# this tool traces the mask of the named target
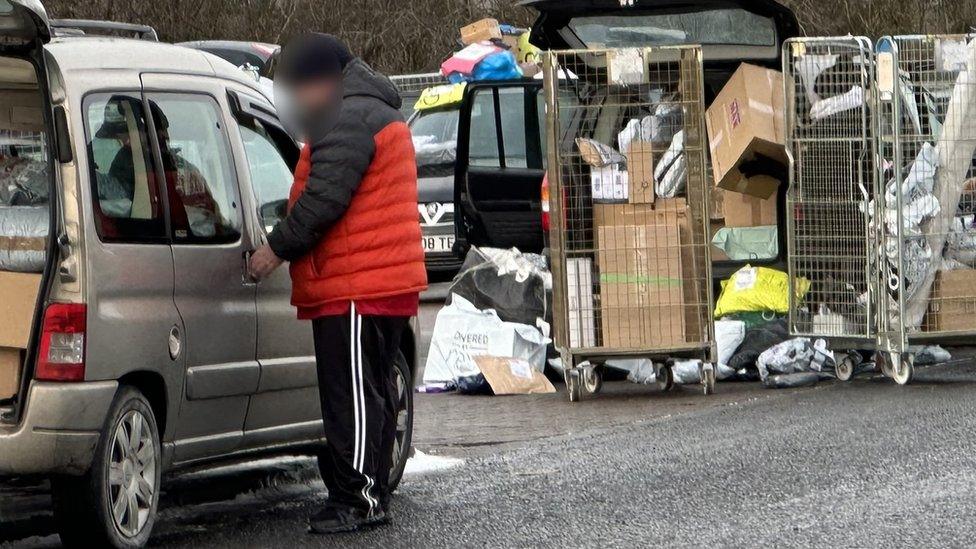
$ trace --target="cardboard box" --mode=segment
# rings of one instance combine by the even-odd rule
[[[22,351],[19,349],[5,348],[0,348],[0,401],[8,399],[17,394],[19,388],[22,363]]]
[[[547,394],[556,392],[555,388],[542,372],[536,369],[524,359],[488,356],[475,356],[474,361],[495,395],[538,394]]]
[[[776,191],[770,187],[768,180],[745,178],[739,169],[743,161],[755,159],[758,154],[786,165],[788,161],[785,148],[784,103],[784,86],[782,73],[749,64],[742,64],[716,98],[706,114],[706,121],[715,184],[721,188],[767,198]]]
[[[750,195],[730,191],[725,193],[724,200],[724,221],[726,226],[731,228],[769,226],[777,225],[778,199],[777,192],[767,200]]]
[[[924,331],[929,332],[959,332],[976,330],[976,270],[967,270],[941,271],[937,273],[930,298],[929,312],[924,323]]]
[[[567,273],[569,324],[568,328],[569,344],[571,348],[591,348],[596,346],[595,311],[595,305],[593,291],[593,262],[591,258],[569,258],[566,265]]]
[[[649,223],[635,225],[607,223],[597,227],[598,259],[600,270],[600,301],[602,344],[606,347],[620,349],[646,349],[665,348],[684,343],[685,339],[680,232],[678,225],[659,215],[650,217]]]
[[[31,274],[0,271],[0,347],[23,349],[28,346],[31,329],[35,313],[36,303],[42,278],[40,274]]]
[[[496,19],[491,18],[487,18],[475,22],[465,26],[460,29],[461,40],[464,45],[469,45],[478,42],[494,39],[501,39],[503,38],[499,23]]]
[[[613,203],[619,203],[626,202],[628,198],[628,174],[627,170],[618,165],[611,165],[603,167],[590,167],[591,186],[592,198],[594,202]]]
[[[706,256],[703,244],[696,242],[693,231],[691,210],[685,198],[678,198],[659,199],[655,207],[659,214],[664,216],[666,223],[678,225],[680,239],[680,243],[685,331],[685,341],[691,343],[704,341],[704,324],[710,321],[704,304],[705,298],[702,292],[705,274],[704,265]]]
[[[652,143],[634,140],[628,147],[626,152],[628,180],[628,202],[632,204],[650,204],[655,202],[654,164]]]

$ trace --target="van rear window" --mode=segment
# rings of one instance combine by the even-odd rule
[[[694,44],[711,45],[776,46],[776,25],[772,19],[743,10],[734,8],[699,11],[687,13],[635,15],[599,15],[572,18],[568,26],[588,48],[639,47],[644,46]]]

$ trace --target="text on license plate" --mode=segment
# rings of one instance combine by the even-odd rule
[[[422,237],[423,246],[425,253],[434,253],[451,252],[456,238],[452,235],[450,236],[426,236]]]

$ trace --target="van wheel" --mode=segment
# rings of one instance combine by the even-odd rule
[[[397,357],[394,370],[397,399],[396,416],[396,437],[393,450],[392,467],[390,474],[390,489],[391,493],[396,490],[402,478],[407,461],[411,454],[414,415],[413,398],[413,377],[405,357],[400,351]]]
[[[142,547],[148,542],[156,517],[160,488],[160,462],[161,454],[158,430],[152,409],[144,396],[135,388],[122,386],[117,394],[95,452],[94,460],[88,473],[80,477],[60,477],[52,480],[53,503],[55,519],[61,540],[67,546],[89,546],[124,548]]]
[[[408,364],[403,354],[399,352],[394,364],[393,372],[396,391],[396,433],[392,453],[392,463],[389,479],[390,493],[394,492],[398,486],[402,478],[406,463],[411,453],[414,414],[413,399],[413,378]],[[317,459],[320,472],[324,478],[328,473],[327,468],[331,467],[329,457],[320,452]]]

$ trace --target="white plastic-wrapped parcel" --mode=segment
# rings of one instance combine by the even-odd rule
[[[0,270],[7,271],[40,273],[44,270],[46,253],[46,242],[49,230],[49,208],[45,206],[0,206]]]

